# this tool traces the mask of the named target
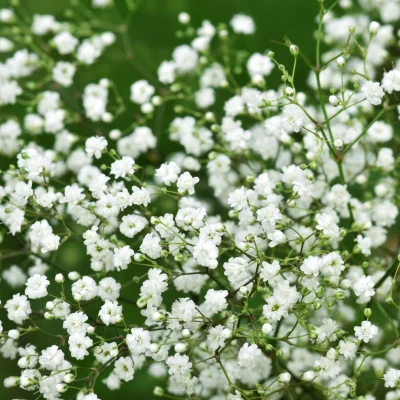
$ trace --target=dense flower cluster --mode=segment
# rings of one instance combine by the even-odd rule
[[[62,399],[99,400],[96,389],[103,384],[116,391],[143,369],[158,382],[153,394],[168,398],[221,399],[336,399],[392,400],[400,398],[399,295],[396,279],[399,266],[396,226],[400,203],[397,123],[399,118],[400,60],[393,58],[399,37],[400,5],[396,0],[360,1],[363,13],[349,0],[330,8],[321,0],[316,35],[316,60],[310,60],[288,38],[285,45],[293,64],[282,65],[273,52],[231,52],[236,37],[257,34],[253,18],[239,13],[226,25],[205,21],[195,29],[186,13],[179,14],[180,36],[185,39],[158,68],[158,83],[140,79],[127,88],[118,88],[107,76],[86,86],[79,95],[79,107],[71,104],[75,81],[82,70],[103,60],[102,55],[121,38],[130,51],[126,25],[109,26],[96,19],[84,22],[58,21],[51,15],[33,15],[29,21],[18,7],[0,10],[1,29],[0,50],[6,56],[0,64],[0,105],[4,107],[0,129],[0,153],[10,161],[1,176],[2,281],[16,293],[3,301],[0,316],[0,354],[17,362],[21,374],[5,379],[4,386],[23,388],[25,398]],[[158,159],[159,135],[153,127],[159,108],[173,103],[174,117],[163,130],[181,150]],[[67,271],[59,254],[67,242],[73,242],[87,255],[86,264]],[[307,91],[297,91],[296,66],[303,61],[310,69]],[[140,115],[130,126],[121,127],[120,116],[132,109]],[[111,7],[111,0],[92,0],[93,9]],[[282,79],[280,87],[270,88],[269,77],[274,74]],[[36,341],[39,334],[49,340],[47,348]],[[135,8],[127,4],[128,21]],[[11,235],[13,248],[4,245]]]

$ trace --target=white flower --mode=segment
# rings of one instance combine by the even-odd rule
[[[265,261],[263,261],[260,269],[260,275],[261,279],[268,282],[270,280],[277,276],[281,268],[278,261],[274,260],[271,264]]]
[[[133,158],[128,156],[124,156],[119,160],[114,161],[111,165],[111,169],[110,173],[116,177],[114,178],[125,177],[127,176],[125,175],[130,175],[134,174],[134,166],[135,162]]]
[[[105,300],[105,302],[102,306],[99,312],[99,316],[105,325],[110,326],[108,325],[113,325],[120,322],[122,319],[122,306],[121,306],[115,301],[113,302],[109,300]]]
[[[84,194],[83,195],[84,189],[80,187],[76,184],[72,184],[74,185],[69,186],[71,185],[66,186],[64,190],[64,194],[59,200],[60,203],[67,203],[76,205],[80,202],[85,199],[85,195]]]
[[[372,325],[370,321],[362,321],[361,326],[358,326],[354,327],[355,335],[358,339],[363,341],[367,344],[378,332],[378,327],[374,325]]]
[[[131,357],[121,357],[115,362],[114,367],[114,372],[119,378],[119,379],[123,380],[127,382],[133,379],[134,373],[135,372],[133,364]]]
[[[237,14],[231,19],[230,23],[233,29],[236,33],[239,33],[247,35],[253,34],[255,31],[255,27],[254,20],[250,17],[246,15],[242,14]]]
[[[32,312],[30,304],[26,296],[18,294],[15,294],[12,299],[7,301],[4,307],[8,313],[7,315],[10,320],[18,324],[22,324],[25,320],[29,318],[29,316]]]
[[[84,276],[84,277],[80,279],[73,283],[72,288],[72,294],[75,300],[80,301],[87,301],[93,299],[97,295],[98,289],[96,283],[94,279],[88,276]]]
[[[209,240],[200,240],[195,246],[193,250],[193,256],[199,265],[213,269],[215,269],[218,265],[217,256],[218,258],[218,248],[213,241]]]
[[[394,91],[400,91],[400,70],[396,69],[394,69],[384,73],[382,81],[382,86],[386,92],[390,94]]]
[[[184,44],[179,46],[175,48],[172,55],[175,67],[177,72],[181,74],[186,74],[192,72],[196,68],[198,61],[198,55],[196,51],[189,46]]]
[[[157,179],[169,187],[172,183],[176,182],[181,171],[180,167],[174,162],[166,162],[168,163],[164,163],[156,170],[155,175]]]
[[[165,84],[170,84],[174,82],[175,80],[175,69],[176,67],[174,62],[170,61],[163,61],[160,65],[158,69],[158,77],[159,81]]]
[[[136,234],[140,232],[147,226],[148,222],[144,217],[137,215],[133,214],[131,215],[127,215],[122,217],[122,221],[119,228],[121,233],[130,238],[133,238]]]
[[[30,299],[34,299],[41,298],[47,296],[48,292],[47,291],[47,287],[50,283],[48,279],[43,275],[35,274],[27,280],[26,285],[25,293]]]
[[[106,139],[104,137],[94,136],[86,140],[85,147],[86,153],[87,153],[89,157],[94,157],[93,156],[98,159],[101,157],[102,153],[103,150],[107,147],[108,143]]]
[[[134,254],[134,252],[129,246],[125,246],[121,248],[115,248],[114,251],[113,263],[114,267],[118,270],[122,270],[126,269],[131,262],[131,258]]]
[[[139,355],[147,352],[151,343],[151,337],[150,332],[142,328],[132,328],[130,332],[126,337],[126,342],[130,351],[134,355]]]
[[[275,231],[267,234],[268,239],[270,240],[269,245],[270,248],[272,248],[280,244],[282,244],[286,242],[287,241],[287,237],[286,236],[282,231],[276,230]]]
[[[153,259],[158,259],[161,255],[161,251],[162,249],[160,243],[160,238],[156,235],[153,233],[148,233],[144,238],[140,247],[140,251],[145,254],[149,257]]]
[[[246,343],[240,348],[238,355],[238,365],[241,367],[253,367],[255,366],[257,362],[257,358],[259,358],[262,354],[261,350],[260,350],[256,344],[248,345],[250,344]]]
[[[391,368],[387,370],[383,377],[383,378],[385,382],[385,387],[395,388],[398,383],[400,378],[400,370],[394,369],[395,368]]]
[[[296,132],[296,133],[300,131],[305,121],[305,117],[304,113],[299,106],[292,104],[283,107],[282,120],[282,126],[284,130],[288,133]]]
[[[149,84],[146,80],[140,80],[131,85],[130,91],[131,91],[130,97],[131,101],[137,104],[143,104],[148,102],[155,91],[154,87]]]
[[[64,31],[55,36],[53,39],[54,44],[56,47],[59,53],[63,55],[72,53],[75,49],[79,42],[70,32]]]
[[[63,351],[58,348],[58,346],[54,345],[50,347],[49,347],[44,350],[42,350],[41,354],[39,357],[39,363],[41,367],[50,371],[52,371],[56,370],[63,364],[64,360],[64,355]]]
[[[180,175],[177,181],[178,192],[181,193],[185,193],[187,190],[188,194],[193,195],[195,192],[194,186],[201,180],[197,177],[192,177],[190,173],[188,172],[184,172],[184,173]]]
[[[209,289],[205,297],[205,301],[202,306],[203,312],[205,316],[211,316],[227,308],[228,305],[226,299],[228,295],[228,291],[224,290],[219,290]]]
[[[305,259],[300,267],[301,271],[302,271],[307,275],[309,275],[318,276],[320,272],[322,265],[321,258],[316,256],[310,256]]]
[[[149,191],[145,188],[144,187],[140,188],[136,187],[138,186],[133,186],[132,189],[131,199],[132,203],[138,205],[143,205],[145,208],[151,201],[151,199]]]
[[[93,341],[90,337],[86,336],[82,333],[75,333],[70,336],[69,337],[68,341],[69,347],[71,353],[72,354],[70,355],[78,360],[82,360],[90,353],[86,350],[89,348],[93,345]]]
[[[320,359],[315,361],[314,365],[320,369],[317,373],[322,379],[331,379],[336,377],[341,371],[340,361],[331,360],[330,358],[326,357],[321,357]]]
[[[365,256],[369,256],[371,253],[372,242],[370,238],[368,237],[363,237],[363,236],[359,234],[356,238],[357,244],[361,251]]]
[[[364,275],[358,279],[353,285],[353,289],[356,296],[359,297],[358,302],[361,303],[366,303],[370,301],[371,297],[375,294],[374,285],[374,281],[373,281],[371,276],[366,276]]]
[[[384,95],[384,92],[382,88],[378,82],[367,81],[361,88],[361,90],[364,94],[369,102],[374,105],[378,105],[382,103],[382,99]]]
[[[274,67],[274,65],[270,58],[270,57],[263,55],[259,53],[255,53],[248,59],[247,63],[247,67],[248,71],[251,76],[257,75],[268,76],[272,71]]]
[[[348,341],[340,340],[339,345],[339,353],[344,356],[345,360],[351,360],[355,358],[357,349],[357,344],[350,341]]]
[[[63,323],[63,328],[67,330],[68,334],[71,335],[75,333],[79,333],[86,334],[87,330],[89,326],[90,325],[85,322],[88,320],[88,316],[86,315],[82,312],[76,312],[68,315]]]
[[[53,76],[53,80],[63,86],[67,87],[71,86],[76,69],[76,68],[73,64],[66,62],[64,62],[60,61],[55,65],[52,72]]]

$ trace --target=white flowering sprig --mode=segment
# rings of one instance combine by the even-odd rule
[[[378,10],[368,3],[363,13],[338,16],[320,0],[315,60],[308,59],[289,39],[284,43],[294,60],[290,67],[283,65],[271,50],[260,53],[232,52],[237,35],[253,35],[256,27],[252,17],[238,13],[228,24],[215,26],[208,20],[195,29],[187,12],[179,15],[181,43],[159,67],[157,85],[145,76],[124,89],[107,77],[86,85],[80,98],[74,83],[81,69],[106,60],[101,57],[108,47],[122,45],[127,62],[134,62],[128,27],[137,3],[126,1],[127,16],[118,26],[103,20],[79,1],[67,13],[65,23],[49,15],[24,16],[19,7],[0,10],[5,37],[0,42],[1,51],[14,53],[0,64],[0,104],[6,108],[19,107],[20,113],[0,124],[0,151],[11,160],[2,174],[0,217],[2,224],[2,279],[15,293],[4,299],[0,325],[0,354],[17,362],[21,374],[6,378],[3,384],[49,400],[60,398],[66,393],[81,400],[97,400],[100,386],[116,391],[126,381],[134,387],[136,371],[142,369],[159,381],[153,394],[170,398],[220,399],[285,398],[300,399],[397,398],[400,386],[399,327],[395,316],[400,307],[397,281],[399,262],[395,231],[399,208],[398,142],[395,137],[400,71],[390,52],[400,9],[393,1],[382,2]],[[65,266],[64,255],[68,244],[76,242],[84,256],[82,264],[71,270]],[[298,91],[296,69],[301,61],[310,67],[309,90]],[[168,154],[160,143],[158,131],[166,132],[181,150]],[[172,102],[173,120],[160,127],[159,116]],[[93,0],[93,9],[113,6],[110,0]],[[271,89],[270,75],[281,77],[281,86]],[[369,12],[378,11],[380,23],[369,20]],[[124,115],[138,115],[126,126]],[[69,93],[75,93],[79,103],[72,101]],[[384,70],[387,60],[394,68]],[[22,42],[21,34],[31,37]]]

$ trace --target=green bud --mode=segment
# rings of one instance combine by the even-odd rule
[[[336,292],[335,294],[335,298],[339,300],[343,300],[345,297],[344,293],[342,292]]]
[[[322,306],[323,305],[319,302],[315,302],[314,304],[313,302],[313,306],[315,310],[319,310]]]
[[[297,46],[293,44],[291,45],[290,46],[290,52],[293,56],[297,56],[299,54],[299,50],[298,46]]]
[[[179,253],[175,255],[174,258],[175,261],[180,262],[183,260],[184,256],[181,254]]]
[[[161,387],[157,386],[156,386],[153,391],[153,394],[158,397],[160,397],[164,396],[164,391]]]

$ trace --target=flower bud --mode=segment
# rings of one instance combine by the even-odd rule
[[[259,86],[263,86],[265,83],[264,77],[260,74],[256,74],[252,76],[251,81],[253,85]]]
[[[311,370],[310,371],[306,371],[301,377],[302,380],[308,382],[313,380],[316,376],[315,372]]]
[[[73,374],[69,373],[67,374],[63,377],[64,382],[66,383],[70,383],[74,381],[75,380],[75,376]]]
[[[186,343],[177,343],[174,348],[174,350],[178,353],[184,353],[186,351],[188,347]]]
[[[164,396],[164,391],[161,387],[157,386],[156,386],[153,391],[153,393],[154,395],[159,397]]]
[[[339,105],[340,102],[336,95],[332,95],[330,96],[329,97],[329,103],[333,106],[335,107]]]
[[[158,217],[152,216],[150,222],[152,223],[150,224],[156,225],[160,224],[160,219]]]
[[[54,319],[54,314],[51,312],[45,312],[44,314],[44,318],[48,320],[50,320]]]
[[[72,271],[68,273],[68,277],[71,281],[75,281],[79,279],[80,278],[80,274],[76,271]]]
[[[109,138],[113,140],[118,140],[121,136],[122,133],[121,132],[119,129],[114,129],[109,132]]]
[[[345,58],[341,56],[337,58],[336,61],[336,62],[339,67],[343,67],[345,64]]]
[[[206,121],[209,122],[214,122],[215,120],[215,114],[212,112],[206,112],[205,117]]]
[[[229,33],[228,32],[226,29],[222,29],[224,30],[219,31],[218,36],[219,34],[220,39],[225,39],[227,38]]]
[[[337,150],[342,150],[344,146],[344,144],[343,140],[339,139],[337,139],[334,141],[334,145]]]
[[[151,100],[151,101],[154,106],[158,106],[162,104],[162,98],[159,96],[153,96]]]
[[[239,318],[235,315],[231,315],[229,318],[229,322],[231,323],[235,323],[238,319]]]
[[[19,368],[23,369],[27,368],[29,365],[29,361],[28,357],[24,356],[25,357],[20,358],[17,363]]]
[[[57,385],[56,383],[56,388],[57,392],[62,393],[66,392],[68,390],[68,386],[64,383],[58,383]]]
[[[291,45],[290,46],[290,52],[293,56],[297,56],[299,54],[299,50],[298,46],[297,46],[293,44]]]
[[[101,116],[102,121],[106,123],[110,123],[113,119],[113,118],[112,114],[108,112],[104,112]]]
[[[58,283],[63,283],[65,280],[64,276],[62,275],[64,274],[59,273],[57,275],[56,273],[55,280]]]
[[[18,385],[19,381],[20,380],[18,376],[11,376],[4,379],[3,384],[5,388],[10,388]]]
[[[380,24],[378,22],[374,21],[372,21],[369,26],[369,35],[372,37],[376,36],[380,28]]]
[[[141,106],[141,111],[145,114],[151,114],[154,110],[154,106],[150,103],[146,103]]]
[[[372,312],[371,308],[366,308],[364,311],[364,313],[365,317],[370,318],[372,314]]]
[[[89,335],[94,333],[95,331],[95,327],[93,326],[89,326],[87,329],[87,334]]]
[[[282,383],[288,383],[290,381],[291,377],[290,373],[286,372],[282,373],[278,376],[278,381]]]
[[[266,324],[263,324],[262,329],[262,333],[266,335],[267,335],[273,331],[273,327],[272,324],[268,323],[264,323]]]
[[[267,352],[272,351],[274,349],[273,345],[269,344],[266,344],[265,347],[264,347]]]
[[[183,261],[184,256],[180,253],[179,253],[175,255],[174,258],[175,261],[179,262]]]
[[[191,336],[191,334],[190,330],[185,328],[185,329],[182,330],[182,336],[185,338],[187,338]]]
[[[249,290],[246,286],[242,286],[241,288],[240,286],[239,292],[244,296],[248,296],[249,292]]]
[[[345,296],[343,292],[336,292],[335,294],[335,298],[338,300],[342,300],[346,297]]]
[[[134,260],[137,262],[143,262],[145,260],[145,256],[141,253],[135,253],[134,256]]]
[[[191,19],[189,14],[185,12],[181,12],[178,16],[178,22],[184,25],[188,24],[190,22],[190,18]]]
[[[166,319],[165,315],[158,311],[156,311],[151,314],[152,319],[157,322],[160,322]]]
[[[147,306],[147,299],[145,298],[139,298],[136,303],[139,308],[143,308]]]
[[[330,348],[327,353],[326,356],[328,359],[332,360],[336,360],[337,356],[336,350],[334,348]]]
[[[356,182],[361,185],[364,185],[367,181],[367,177],[363,174],[361,174],[356,177]]]
[[[289,87],[288,86],[285,90],[285,96],[290,97],[291,97],[295,94],[295,90],[293,88]]]
[[[21,376],[20,381],[20,386],[25,387],[25,388],[31,386],[33,382],[33,381],[30,377],[26,376]]]
[[[152,343],[151,345],[150,343],[149,350],[150,352],[155,353],[159,352],[160,348],[160,346],[156,343]]]
[[[14,340],[16,340],[20,337],[20,333],[19,330],[15,329],[13,329],[8,332],[8,337]]]
[[[225,328],[222,332],[222,336],[223,338],[228,339],[232,337],[232,330],[228,328]]]

